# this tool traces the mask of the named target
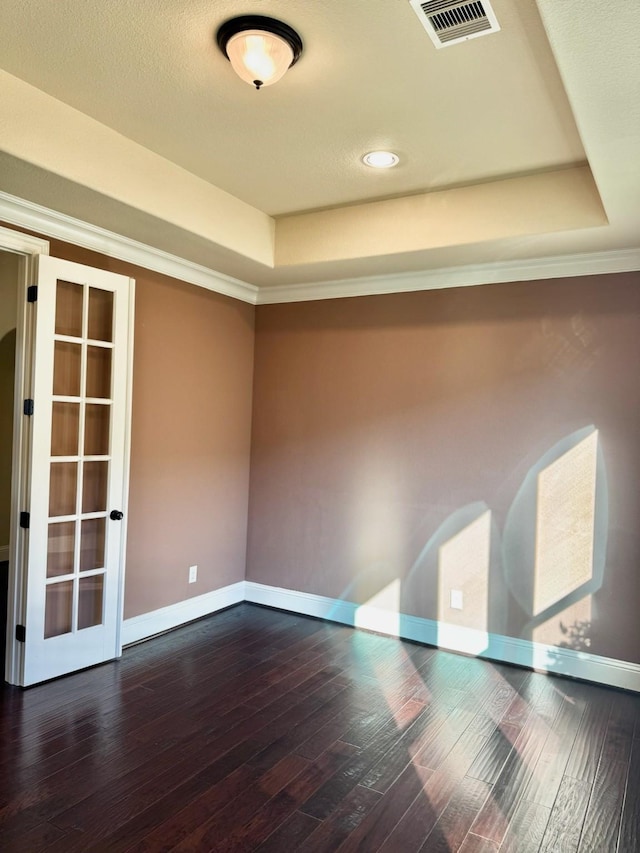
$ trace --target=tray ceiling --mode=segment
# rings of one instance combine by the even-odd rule
[[[106,4],[92,0],[4,0],[0,9],[0,80],[5,119],[0,141],[1,189],[105,227],[117,220],[120,232],[139,240],[148,231],[153,244],[260,285],[437,267],[445,258],[464,263],[484,262],[492,247],[503,257],[533,257],[595,248],[602,250],[635,246],[630,219],[638,211],[631,198],[630,174],[638,187],[638,165],[624,164],[640,134],[633,96],[640,59],[629,35],[640,24],[637,5],[620,0],[585,5],[575,0],[492,0],[501,31],[437,51],[407,0],[331,0],[318,4],[263,0],[259,3],[145,0]],[[228,17],[256,12],[278,17],[298,29],[306,46],[302,57],[279,84],[259,92],[239,81],[214,43],[215,30]],[[400,166],[377,174],[360,163],[363,152],[388,147],[400,155]],[[618,163],[605,162],[615,142]],[[181,253],[179,234],[190,235]]]

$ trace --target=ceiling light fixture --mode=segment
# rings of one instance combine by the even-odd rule
[[[398,164],[399,158],[397,154],[389,151],[373,151],[366,154],[362,157],[362,161],[368,166],[379,169],[391,168]]]
[[[289,26],[273,18],[256,15],[247,15],[231,19],[222,24],[216,34],[217,44],[241,79],[259,89],[264,86],[271,85],[281,79],[289,68],[297,62],[303,50],[303,43],[298,33]]]

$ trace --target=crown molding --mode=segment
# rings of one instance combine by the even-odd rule
[[[254,305],[257,300],[258,288],[252,284],[218,273],[207,268],[158,249],[6,193],[0,191],[0,220],[51,237],[160,273]]]
[[[640,249],[624,249],[608,251],[523,260],[518,260],[445,268],[400,274],[265,287],[260,289],[257,300],[258,305],[387,294],[490,284],[636,271],[640,269]]]
[[[636,271],[640,269],[640,249],[627,249],[452,267],[399,274],[260,287],[231,277],[158,249],[0,191],[0,219],[4,222],[104,254],[254,305],[261,305],[409,292],[467,286]],[[47,253],[48,243],[32,237],[34,252]]]

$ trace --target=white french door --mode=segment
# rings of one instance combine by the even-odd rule
[[[130,336],[132,279],[47,256],[38,257],[37,292],[30,288],[32,318],[31,394],[25,402],[25,416],[30,426],[24,496],[20,522],[25,539],[21,612],[23,624],[17,626],[16,638],[22,643],[21,685],[26,686],[117,657],[120,653],[119,636],[122,609],[123,557],[128,461],[128,393],[131,356]]]

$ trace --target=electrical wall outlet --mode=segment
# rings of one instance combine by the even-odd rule
[[[450,589],[450,608],[454,609],[463,610],[463,594],[461,590]]]
[[[189,584],[193,583],[197,581],[197,569],[198,569],[197,565],[194,565],[189,567]]]

